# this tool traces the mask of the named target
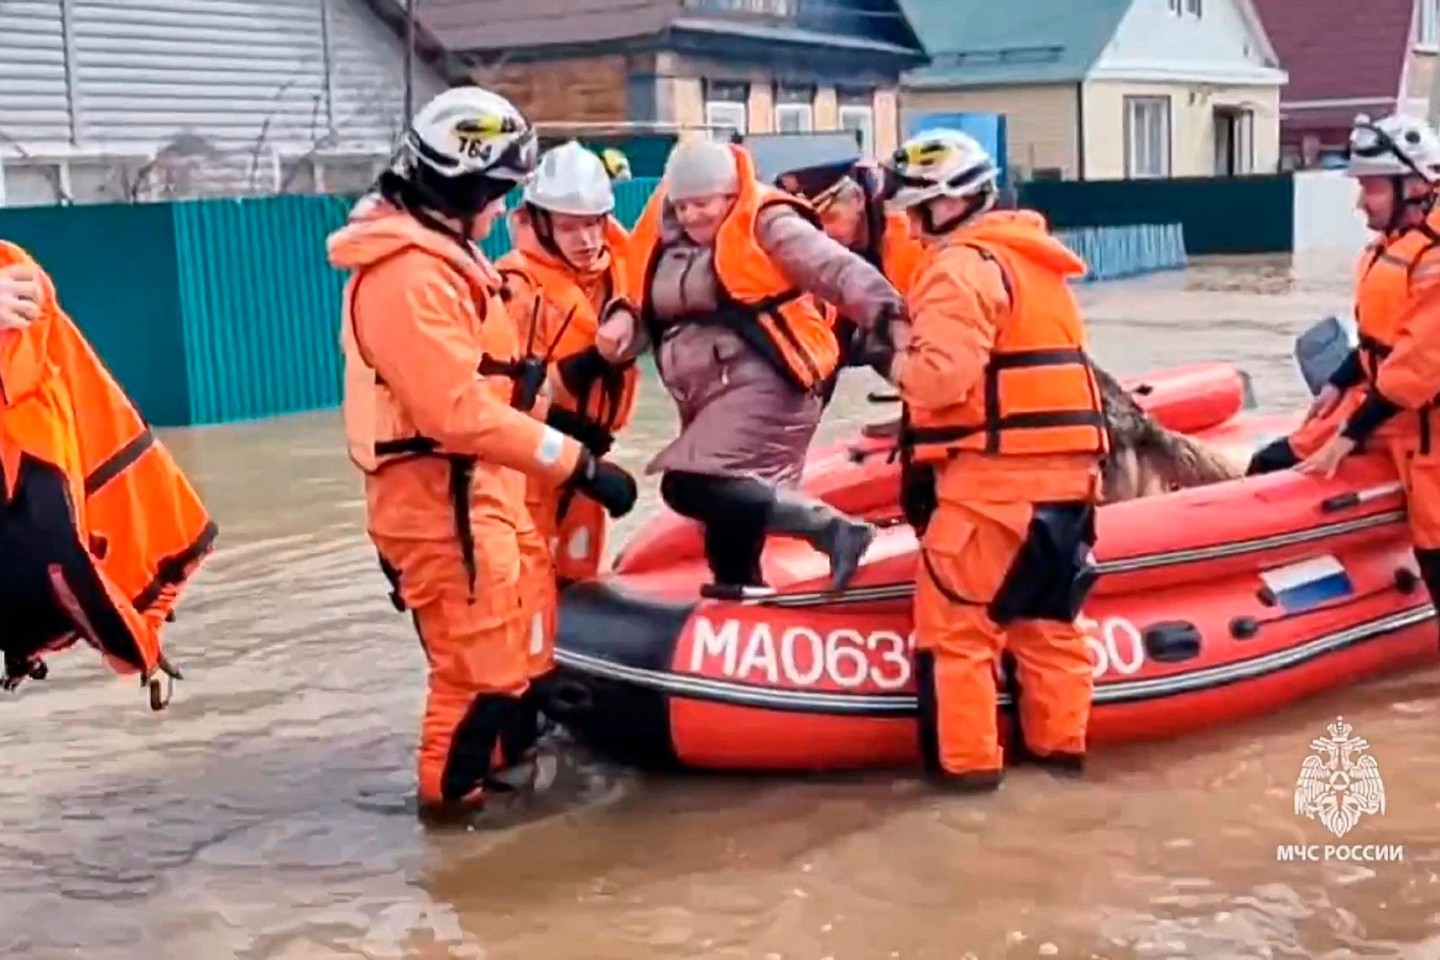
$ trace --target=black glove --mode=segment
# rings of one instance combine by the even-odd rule
[[[556,368],[565,387],[573,396],[582,397],[594,382],[605,374],[609,364],[595,346],[588,349],[558,362]]]
[[[854,366],[869,365],[887,380],[896,349],[892,334],[892,325],[905,320],[904,309],[893,305],[888,305],[882,309],[869,331],[858,334],[854,350]]]
[[[902,467],[900,482],[900,505],[906,520],[918,535],[923,535],[931,516],[938,507],[938,499],[936,491],[937,473],[933,465],[906,464]]]
[[[612,518],[624,517],[633,507],[637,497],[637,487],[634,478],[622,468],[614,464],[594,457],[587,449],[582,447],[580,458],[570,481],[576,490],[599,503]]]
[[[552,406],[546,415],[546,424],[581,442],[597,457],[604,457],[613,446],[614,438],[612,434],[593,421],[573,411],[564,408]]]

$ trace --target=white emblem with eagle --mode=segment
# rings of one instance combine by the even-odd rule
[[[1338,716],[1327,728],[1329,736],[1315,738],[1310,745],[1316,752],[1307,757],[1303,763],[1294,794],[1295,812],[1320,823],[1336,837],[1342,837],[1357,825],[1363,816],[1383,813],[1385,809],[1385,790],[1376,760],[1366,753],[1370,746],[1367,740],[1353,735],[1353,727]]]

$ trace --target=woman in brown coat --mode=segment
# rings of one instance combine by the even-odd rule
[[[636,286],[644,299],[637,312],[619,311],[602,326],[596,346],[611,362],[624,362],[654,348],[661,377],[680,411],[681,434],[647,465],[647,473],[662,473],[661,494],[670,508],[705,525],[705,549],[716,585],[702,592],[731,596],[765,588],[760,561],[766,534],[799,536],[830,556],[834,586],[843,590],[874,534],[874,528],[794,491],[823,409],[822,395],[836,372],[839,352],[833,325],[837,312],[856,320],[876,349],[889,349],[891,336],[903,336],[903,300],[877,269],[826,236],[807,204],[758,181],[749,155],[742,147],[695,139],[678,144],[667,163],[664,179],[632,233],[631,261],[645,273]]]

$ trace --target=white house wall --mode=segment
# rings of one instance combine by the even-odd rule
[[[16,150],[14,144],[39,141],[64,143],[69,140],[70,126],[66,71],[65,41],[60,0],[6,0],[0,3],[0,149]]]
[[[281,156],[315,151],[370,152],[387,150],[393,141],[403,98],[403,46],[360,0],[6,0],[0,4],[0,127],[0,157],[51,157],[148,154],[183,134],[196,135],[218,150],[243,151],[260,142]],[[444,88],[439,78],[417,63],[418,101]]]
[[[393,143],[403,116],[404,80],[404,46],[395,33],[358,0],[325,0],[327,7],[328,38],[330,55],[331,111],[337,150]],[[447,87],[438,74],[416,60],[414,101],[417,107]]]
[[[1283,70],[1266,64],[1274,62],[1271,47],[1241,4],[1245,0],[1203,0],[1203,15],[1179,14],[1169,8],[1168,0],[1135,0],[1088,76],[1092,80],[1201,83],[1256,86],[1283,84],[1287,78]]]

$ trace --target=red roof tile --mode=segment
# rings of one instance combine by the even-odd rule
[[[1281,91],[1283,105],[1300,101],[1375,97],[1396,98],[1410,45],[1411,22],[1414,0],[1255,0],[1256,7],[1283,67],[1289,74],[1289,82]]]

